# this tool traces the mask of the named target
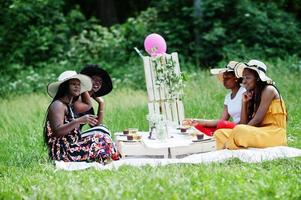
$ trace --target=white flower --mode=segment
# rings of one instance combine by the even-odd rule
[[[182,74],[177,74],[175,68],[175,63],[171,60],[167,60],[165,64],[165,62],[161,62],[161,57],[158,57],[151,60],[154,64],[157,76],[156,77],[155,83],[156,85],[161,87],[165,86],[165,87],[168,92],[167,97],[169,100],[173,100],[176,98],[180,98],[183,94],[183,86],[184,88],[183,78]]]

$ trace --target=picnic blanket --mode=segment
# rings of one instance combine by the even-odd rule
[[[127,158],[112,162],[112,163],[105,165],[95,162],[91,163],[83,162],[73,162],[55,161],[55,165],[56,169],[61,170],[67,170],[69,171],[86,169],[91,167],[100,170],[113,170],[125,165],[132,166],[143,166],[147,165],[154,166],[162,166],[172,164],[179,164],[183,163],[194,164],[203,163],[222,162],[230,159],[237,158],[243,162],[254,163],[282,158],[301,157],[301,149],[291,147],[283,146],[279,146],[277,147],[271,147],[262,149],[254,148],[245,149],[237,150],[226,150],[228,149],[204,153],[190,155],[186,157],[179,159],[159,159],[137,158]]]

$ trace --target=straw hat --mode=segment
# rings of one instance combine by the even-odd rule
[[[210,73],[214,75],[217,75],[217,77],[222,83],[223,79],[223,73],[226,72],[234,72],[234,69],[236,65],[238,65],[239,62],[235,61],[231,61],[224,67],[226,68],[215,68],[210,70]]]
[[[259,79],[260,77],[261,81],[271,83],[271,84],[273,83],[272,79],[267,76],[266,74],[267,70],[267,66],[262,62],[258,60],[253,60],[255,59],[251,60],[247,63],[239,63],[239,64],[235,66],[234,70],[237,77],[240,78],[243,76],[243,70],[246,68],[252,69],[252,70],[256,71],[259,76]]]
[[[102,79],[102,83],[101,87],[95,94],[96,97],[103,96],[111,92],[113,88],[111,77],[109,76],[108,72],[101,68],[97,65],[89,64],[90,65],[86,65],[80,72],[80,74],[82,74],[86,75],[90,77],[95,75],[101,77]]]
[[[69,80],[73,79],[77,79],[81,82],[80,83],[81,88],[80,93],[82,93],[86,91],[90,91],[92,87],[92,83],[90,77],[86,76],[87,75],[78,74],[74,71],[65,71],[59,75],[58,80],[57,82],[53,82],[48,85],[47,87],[47,91],[49,95],[53,98],[54,98],[57,93],[59,86],[63,83]]]

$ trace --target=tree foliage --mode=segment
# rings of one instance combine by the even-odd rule
[[[212,66],[223,60],[255,58],[282,58],[292,55],[301,57],[301,32],[300,17],[301,9],[297,0],[268,1],[264,0],[202,0],[199,5],[191,0],[160,0],[146,1],[151,4],[147,9],[139,13],[134,17],[129,17],[125,22],[108,27],[103,27],[97,16],[89,15],[83,10],[83,2],[73,6],[72,0],[38,0],[34,2],[27,0],[8,0],[0,2],[0,69],[5,75],[0,79],[0,83],[11,82],[16,79],[32,73],[43,74],[39,81],[51,79],[52,75],[48,76],[42,73],[51,73],[48,67],[52,66],[52,72],[58,72],[72,68],[78,70],[86,63],[99,63],[112,73],[119,79],[127,78],[140,83],[144,74],[135,69],[140,64],[139,59],[133,50],[133,46],[143,50],[143,40],[149,34],[155,32],[162,35],[166,40],[169,52],[177,51],[181,56],[182,62],[195,64],[201,67]],[[31,80],[30,85],[37,89],[35,83]],[[2,88],[0,92],[10,89]],[[22,73],[15,73],[21,69]]]

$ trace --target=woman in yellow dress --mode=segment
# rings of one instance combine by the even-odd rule
[[[217,145],[217,149],[236,149],[252,147],[261,148],[287,145],[286,128],[287,113],[286,110],[285,105],[276,87],[272,84],[273,82],[266,74],[267,67],[263,62],[256,60],[251,60],[245,64],[241,63],[235,67],[235,73],[238,78],[243,77],[243,84],[247,91],[243,95],[241,117],[239,124],[233,129],[220,129],[214,132],[214,136]]]

